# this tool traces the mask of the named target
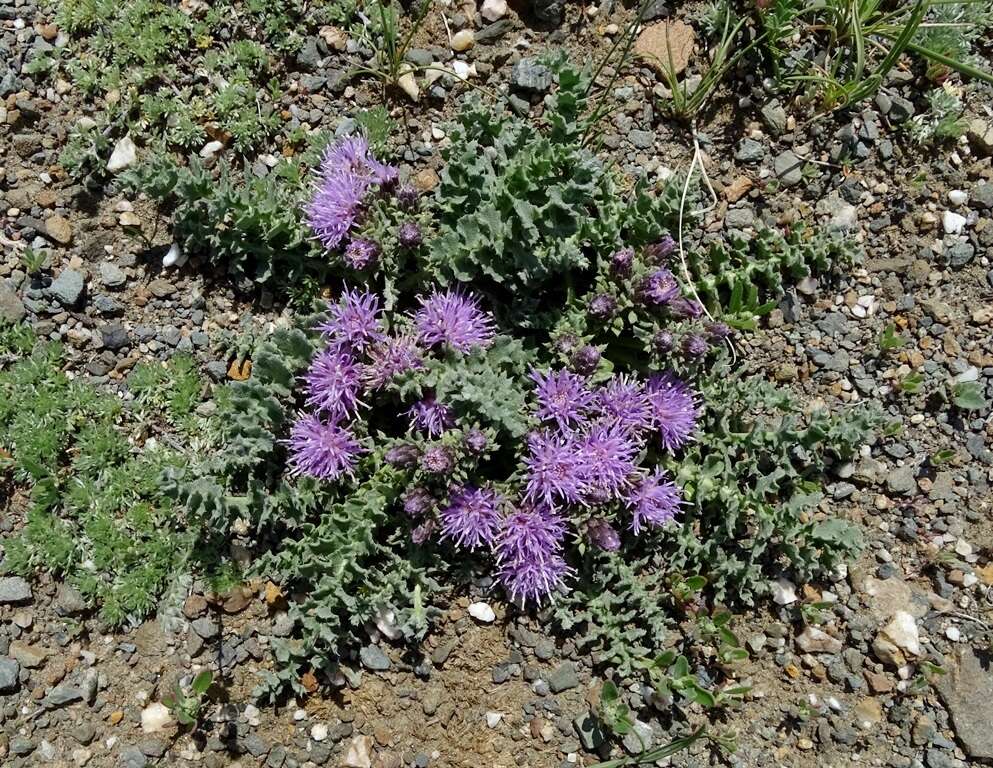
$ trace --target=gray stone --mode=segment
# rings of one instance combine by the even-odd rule
[[[134,746],[124,749],[120,754],[118,764],[119,768],[145,768],[148,764],[148,759],[138,746]]]
[[[17,692],[20,686],[19,679],[20,665],[14,659],[8,658],[0,658],[0,694],[9,694]]]
[[[66,684],[62,684],[53,688],[46,696],[43,703],[46,708],[52,709],[64,706],[81,701],[84,697],[83,692],[78,687]]]
[[[774,162],[774,169],[777,176],[785,186],[792,186],[797,184],[803,179],[803,162],[796,154],[789,150],[787,150],[778,155]]]
[[[741,142],[735,154],[736,159],[743,162],[760,162],[765,155],[765,147],[759,142],[749,138],[745,138]]]
[[[28,602],[32,599],[32,593],[30,585],[22,577],[0,577],[0,605],[7,604],[20,604]]]
[[[126,276],[122,270],[115,264],[111,262],[104,262],[100,264],[99,270],[101,283],[109,288],[118,288],[123,287],[126,282]]]
[[[886,485],[888,490],[892,493],[904,495],[910,495],[915,492],[916,488],[915,475],[915,468],[911,465],[905,465],[897,468],[888,475],[886,479]]]
[[[602,725],[598,718],[591,713],[587,712],[579,715],[573,720],[573,726],[583,748],[588,752],[592,752],[598,749],[604,742],[606,738]]]
[[[570,662],[564,662],[555,669],[548,677],[549,688],[554,693],[559,693],[577,687],[580,683],[578,675],[574,664]]]
[[[564,0],[533,0],[532,5],[535,17],[542,22],[550,24],[557,24],[561,22],[564,8]]]
[[[973,204],[977,207],[985,209],[993,209],[993,182],[988,182],[975,185],[972,189],[970,199]]]
[[[0,280],[0,321],[10,323],[16,323],[24,318],[26,311],[23,303],[16,293],[8,287],[4,281]]]
[[[976,759],[993,759],[993,730],[990,726],[990,703],[993,699],[993,674],[988,655],[981,659],[969,645],[959,649],[950,673],[939,676],[936,683],[938,691],[950,712],[958,740],[969,757]]]
[[[542,93],[549,89],[553,81],[551,69],[532,58],[522,58],[513,68],[511,75],[511,81],[514,87],[527,92]]]
[[[778,101],[773,101],[763,106],[761,113],[763,121],[770,131],[778,135],[786,131],[787,115],[786,111]]]
[[[887,116],[895,123],[901,123],[906,121],[914,115],[914,106],[909,100],[897,95],[891,95],[892,104]]]
[[[379,646],[375,645],[370,645],[363,647],[360,651],[360,659],[363,665],[368,669],[372,671],[385,671],[390,669],[391,665],[390,660]]]
[[[623,737],[622,744],[623,748],[631,755],[639,755],[644,751],[652,748],[654,741],[654,733],[650,725],[639,720],[635,720],[632,730]]]
[[[85,280],[83,274],[73,269],[64,269],[47,290],[50,296],[66,307],[75,307],[82,297],[85,286]]]
[[[457,639],[453,639],[440,644],[431,654],[431,662],[439,666],[444,664],[452,652],[456,647],[458,643]]]
[[[85,600],[79,591],[71,585],[64,583],[59,586],[55,601],[56,612],[62,616],[71,615],[81,613],[87,609],[87,605]]]
[[[650,131],[636,129],[629,131],[628,138],[632,145],[640,149],[649,149],[654,145],[655,135]]]
[[[128,332],[118,321],[104,326],[101,330],[101,336],[104,347],[112,351],[118,351],[130,345],[130,337]]]

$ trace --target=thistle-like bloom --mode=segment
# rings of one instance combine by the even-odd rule
[[[600,319],[607,319],[613,316],[616,310],[617,303],[613,296],[606,294],[599,294],[590,301],[589,310],[592,315]]]
[[[411,538],[414,543],[419,545],[428,540],[434,531],[436,524],[433,519],[428,519],[412,530],[411,534]]]
[[[401,225],[398,232],[398,239],[402,248],[414,248],[418,246],[422,243],[423,237],[420,227],[414,222],[407,221]]]
[[[679,319],[698,319],[703,313],[703,308],[701,304],[694,300],[683,297],[679,297],[671,301],[668,305],[667,309],[672,316]]]
[[[480,454],[488,447],[489,441],[486,434],[479,429],[473,428],[464,436],[464,443],[468,451],[473,454]]]
[[[588,409],[595,399],[593,393],[587,389],[584,379],[568,370],[550,371],[544,376],[537,371],[531,371],[530,378],[537,384],[536,395],[538,404],[537,417],[543,421],[554,421],[561,432],[566,433],[586,420]]]
[[[591,498],[599,501],[618,497],[628,487],[635,472],[635,459],[638,449],[628,433],[615,424],[595,427],[582,441],[582,450],[584,459],[590,469],[588,483]]]
[[[550,594],[562,583],[569,570],[561,554],[562,544],[565,534],[565,526],[561,518],[549,511],[532,508],[517,511],[504,519],[495,547],[499,569],[498,577],[511,599],[522,603],[530,601],[539,602]]]
[[[719,321],[706,323],[705,330],[706,334],[713,340],[718,341],[722,341],[731,335],[731,328],[726,324]]]
[[[643,280],[639,288],[639,296],[644,303],[657,306],[664,305],[676,298],[680,295],[680,289],[677,281],[671,270],[660,268],[654,271]]]
[[[425,449],[420,459],[420,465],[426,471],[433,474],[440,475],[450,472],[454,466],[454,462],[450,452],[446,447],[439,445],[432,445]]]
[[[380,253],[379,245],[373,240],[362,238],[357,238],[350,241],[346,247],[343,256],[344,260],[351,268],[361,271],[373,266],[378,260]]]
[[[356,458],[362,450],[359,443],[348,429],[334,422],[329,423],[312,414],[301,414],[292,427],[289,438],[285,442],[289,449],[290,456],[288,461],[289,473],[294,476],[305,475],[320,479],[333,480],[345,474],[352,475]]]
[[[431,495],[429,491],[422,487],[415,487],[407,492],[403,498],[403,506],[405,513],[412,517],[417,517],[421,516],[432,509],[435,504],[435,500]]]
[[[306,404],[317,412],[327,414],[333,420],[337,421],[356,411],[360,386],[360,369],[350,354],[329,346],[318,354],[312,361],[309,369],[303,377],[306,394]]]
[[[610,552],[617,551],[620,547],[620,538],[616,529],[608,521],[598,518],[589,521],[586,532],[587,538],[593,545],[602,550]]]
[[[346,289],[337,302],[329,302],[327,308],[328,320],[318,326],[318,330],[327,337],[332,344],[343,350],[364,350],[369,344],[381,341],[384,337],[379,317],[381,313],[378,296],[372,293]]]
[[[597,391],[597,405],[604,421],[609,424],[613,423],[633,434],[638,434],[651,427],[654,415],[652,404],[644,387],[628,375],[616,375]]]
[[[656,350],[660,354],[670,354],[675,347],[675,339],[672,333],[665,331],[659,331],[654,336],[652,342]]]
[[[709,344],[706,338],[699,334],[689,334],[683,338],[682,349],[684,356],[692,360],[703,358],[709,350]]]
[[[408,184],[404,184],[396,191],[396,198],[399,205],[402,209],[409,211],[416,209],[419,203],[419,194],[417,189],[413,186]]]
[[[645,249],[645,254],[648,259],[656,263],[660,262],[675,251],[677,244],[669,234],[663,236],[661,240],[649,246]]]
[[[391,447],[386,452],[384,458],[386,462],[395,467],[400,468],[408,468],[416,465],[420,454],[416,446],[408,444],[400,444]]]
[[[412,406],[406,413],[411,420],[411,427],[425,432],[430,437],[436,437],[440,435],[453,424],[454,419],[449,407],[436,401],[433,397],[426,397]]]
[[[394,167],[377,161],[373,156],[365,138],[360,135],[346,138],[327,147],[322,157],[320,169],[324,178],[349,173],[355,175],[368,184],[385,185],[395,182],[398,176],[398,170]]]
[[[631,529],[637,536],[644,526],[660,526],[674,519],[683,503],[677,486],[668,480],[664,471],[658,469],[638,483],[628,497],[628,504],[632,511]]]
[[[527,469],[527,477],[525,498],[532,503],[542,502],[552,508],[558,503],[582,503],[589,486],[590,466],[580,444],[573,440],[542,432],[535,432],[528,436],[529,453],[524,462]]]
[[[305,211],[307,223],[327,250],[335,250],[359,220],[362,210],[362,202],[368,185],[366,181],[351,172],[326,176],[321,179]]]
[[[467,487],[456,491],[451,495],[449,504],[439,515],[443,538],[452,539],[457,545],[471,549],[484,545],[491,545],[495,539],[500,527],[502,516],[500,510],[502,498],[493,490]]]
[[[695,400],[695,394],[686,384],[669,372],[652,376],[647,383],[647,391],[654,411],[654,426],[660,431],[662,445],[670,452],[674,452],[688,442],[696,426],[698,411]]]
[[[427,298],[417,297],[422,307],[415,313],[414,320],[420,341],[429,348],[446,344],[466,354],[474,347],[486,347],[494,336],[493,319],[479,307],[476,297],[460,292],[457,288],[441,292],[436,292]]]
[[[610,258],[610,269],[613,274],[617,276],[624,277],[630,274],[635,254],[633,248],[623,248],[614,252]]]
[[[363,370],[363,379],[367,387],[375,389],[383,386],[396,376],[422,367],[421,355],[413,340],[405,336],[387,338],[371,347],[368,352],[369,361]]]
[[[591,375],[597,368],[601,358],[601,354],[598,348],[592,345],[584,345],[575,351],[572,356],[570,361],[574,370],[584,375]]]

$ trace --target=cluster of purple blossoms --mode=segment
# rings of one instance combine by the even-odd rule
[[[504,499],[493,490],[473,487],[464,487],[455,490],[450,496],[449,503],[439,514],[443,538],[453,540],[457,545],[473,550],[483,546],[491,546],[495,541],[503,519],[501,508]]]
[[[294,476],[304,475],[320,479],[336,479],[345,474],[351,475],[358,455],[362,452],[361,446],[350,431],[335,422],[328,422],[313,414],[302,414],[292,427],[289,438],[285,441],[291,454],[288,463],[290,474]]]
[[[399,175],[395,167],[377,161],[372,155],[366,140],[361,137],[350,137],[331,145],[326,149],[321,161],[314,193],[306,209],[307,222],[326,249],[333,250],[338,248],[361,218],[365,200],[370,188],[394,185]],[[372,254],[367,245],[349,252],[347,258],[350,265],[371,261],[378,252]]]
[[[443,292],[437,292],[426,298],[418,296],[421,307],[413,317],[419,341],[429,348],[446,345],[464,353],[468,352],[474,347],[487,347],[495,333],[492,318],[480,308],[476,298],[457,289],[450,289]]]
[[[407,413],[411,420],[411,424],[414,429],[423,431],[430,437],[434,438],[439,436],[455,422],[449,407],[436,401],[433,397],[426,397],[412,406]]]
[[[562,555],[563,542],[566,534],[566,524],[555,511],[539,506],[532,506],[517,510],[503,519],[495,547],[498,569],[498,578],[512,599],[521,602],[539,602],[558,588],[570,571]]]
[[[638,293],[642,301],[649,305],[660,306],[668,304],[679,297],[681,289],[673,273],[666,268],[657,268],[641,281]]]

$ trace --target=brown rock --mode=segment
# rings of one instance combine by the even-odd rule
[[[874,693],[886,693],[892,691],[894,686],[891,679],[887,676],[883,674],[872,672],[866,672],[865,677],[870,689]]]
[[[747,194],[754,187],[754,182],[746,176],[739,176],[730,183],[724,190],[724,195],[728,202],[735,203]]]
[[[641,33],[634,46],[636,56],[643,59],[661,74],[676,77],[686,69],[694,49],[695,34],[693,28],[681,21],[663,21],[646,27]]]
[[[440,180],[437,174],[433,169],[425,168],[417,173],[412,180],[414,187],[421,192],[430,192],[436,188]]]
[[[228,377],[236,381],[245,381],[250,377],[253,363],[249,360],[245,360],[240,363],[237,359],[230,364],[228,371]]]
[[[72,228],[70,222],[65,218],[57,214],[48,218],[45,223],[45,228],[46,232],[50,238],[61,244],[68,244],[72,238]]]
[[[866,698],[859,702],[853,709],[853,715],[858,726],[862,728],[867,729],[878,723],[882,720],[882,709],[880,704],[875,698]]]
[[[207,609],[207,600],[201,595],[197,594],[193,594],[188,597],[184,603],[183,612],[186,617],[190,619],[194,619],[204,615]]]
[[[250,590],[243,587],[236,587],[226,596],[222,607],[225,612],[231,614],[239,613],[247,608],[255,594]]]
[[[160,278],[152,281],[148,284],[148,289],[156,298],[165,298],[170,296],[176,292],[176,286],[168,281]]]

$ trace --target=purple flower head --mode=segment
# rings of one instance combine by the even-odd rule
[[[418,224],[411,221],[403,223],[400,227],[398,233],[398,237],[401,247],[410,249],[415,248],[422,243],[423,237],[421,230]]]
[[[427,472],[438,475],[445,474],[451,471],[454,466],[454,462],[450,452],[445,446],[439,445],[432,445],[425,449],[420,459],[420,466]]]
[[[492,317],[479,308],[477,297],[461,292],[457,289],[451,289],[441,292],[436,292],[427,298],[418,297],[421,307],[415,314],[414,319],[420,341],[429,348],[444,344],[448,344],[460,352],[467,353],[474,347],[484,347],[489,344],[494,334]]]
[[[651,427],[653,419],[653,407],[647,392],[641,384],[628,375],[615,375],[597,391],[597,405],[605,423],[615,424],[632,434],[637,434]]]
[[[667,234],[662,239],[655,243],[646,247],[645,252],[646,257],[651,261],[655,263],[659,263],[673,253],[676,248],[676,243],[671,236]]]
[[[393,446],[386,451],[384,460],[392,466],[399,468],[409,468],[416,464],[419,457],[419,451],[416,446],[409,444],[401,444]]]
[[[616,529],[608,521],[598,518],[589,521],[587,528],[587,537],[591,544],[602,550],[610,552],[617,551],[620,547],[620,538]]]
[[[368,185],[366,181],[352,173],[345,173],[327,176],[320,181],[306,209],[306,221],[326,249],[333,250],[337,248],[345,237],[360,218],[363,198]]]
[[[485,433],[478,429],[473,428],[465,435],[464,442],[466,447],[471,454],[480,454],[488,447],[489,441]]]
[[[383,386],[390,381],[393,377],[422,367],[420,352],[410,337],[400,336],[387,338],[371,347],[368,352],[369,362],[363,369],[363,378],[366,385],[374,390]]]
[[[536,432],[528,436],[529,454],[524,461],[528,473],[525,498],[532,503],[542,502],[553,508],[558,502],[581,503],[589,486],[590,466],[580,444],[575,441],[546,433]]]
[[[419,203],[419,192],[415,187],[409,184],[404,184],[396,191],[397,202],[402,209],[409,211],[416,209]]]
[[[361,271],[373,266],[377,263],[380,253],[379,245],[373,240],[362,238],[357,238],[350,241],[346,247],[343,256],[344,260],[351,268]]]
[[[414,487],[405,494],[403,498],[403,508],[406,514],[412,517],[419,517],[430,511],[435,506],[435,500],[425,488],[421,487]]]
[[[658,331],[654,336],[652,342],[655,349],[659,354],[665,355],[671,353],[675,346],[675,339],[672,333],[665,331]]]
[[[727,324],[718,321],[706,323],[705,331],[710,338],[715,341],[722,341],[731,335],[731,329]]]
[[[380,341],[384,338],[379,317],[380,312],[379,299],[375,294],[346,289],[337,302],[329,302],[327,308],[328,320],[318,326],[318,330],[323,334],[336,346],[343,350],[363,350],[371,343]]]
[[[630,485],[630,480],[635,471],[635,458],[639,449],[631,439],[630,434],[615,423],[594,428],[583,440],[582,449],[585,460],[590,468],[588,484],[598,502],[619,496],[622,491]]]
[[[352,475],[356,458],[362,449],[359,443],[348,429],[334,422],[326,423],[314,414],[302,414],[293,424],[289,438],[284,442],[289,448],[290,457],[288,461],[289,473],[294,476],[305,475],[320,479],[334,480],[345,474]]]
[[[433,519],[428,519],[413,529],[411,533],[411,538],[414,543],[420,545],[424,543],[430,538],[434,531],[436,524]]]
[[[407,413],[411,420],[411,427],[425,432],[430,437],[437,437],[453,424],[454,420],[450,408],[443,404],[439,403],[432,397],[426,397],[412,406]]]
[[[587,388],[584,380],[579,376],[567,370],[553,371],[544,376],[534,369],[529,376],[537,384],[536,395],[538,404],[537,417],[543,421],[554,421],[561,432],[567,432],[585,421],[587,410],[594,400],[594,395]]]
[[[674,452],[688,442],[695,428],[698,415],[694,392],[682,381],[667,371],[666,373],[654,375],[648,380],[647,389],[654,413],[654,426],[660,431],[662,445],[670,452]]]
[[[562,544],[565,534],[565,526],[562,520],[551,511],[535,509],[521,509],[505,518],[496,543],[497,562],[499,566],[498,577],[511,599],[521,602],[533,601],[538,603],[560,586],[569,571],[561,554]]]
[[[575,351],[571,358],[571,364],[574,370],[583,375],[589,375],[596,371],[601,358],[601,354],[598,348],[592,345],[584,345]]]
[[[657,306],[664,305],[676,298],[680,295],[680,289],[675,277],[669,269],[659,268],[643,279],[639,288],[639,297],[645,304]]]
[[[306,404],[317,412],[328,414],[335,422],[356,411],[360,387],[359,368],[350,354],[333,347],[327,347],[312,360],[310,367],[303,377],[306,394]]]
[[[575,335],[570,333],[566,333],[557,338],[555,342],[555,349],[560,352],[566,355],[569,355],[575,352],[580,343],[579,338]]]
[[[440,522],[444,538],[454,540],[457,545],[471,549],[475,549],[482,545],[491,545],[495,539],[500,527],[502,517],[500,509],[502,502],[500,495],[491,490],[472,487],[466,487],[452,493],[449,505],[439,513]]]
[[[366,139],[361,136],[348,137],[328,146],[323,154],[320,167],[321,173],[325,178],[346,174],[353,174],[368,184],[385,185],[395,182],[398,176],[398,170],[394,167],[377,161],[372,154]]]
[[[697,301],[683,297],[679,297],[671,301],[668,305],[667,309],[672,316],[679,319],[695,319],[700,317],[703,313],[702,305]]]
[[[674,519],[683,503],[676,485],[668,480],[664,471],[657,469],[641,481],[630,493],[628,503],[632,511],[631,529],[637,536],[644,525],[660,526]]]
[[[617,303],[613,296],[606,294],[599,294],[591,300],[589,307],[590,313],[595,317],[602,319],[607,319],[613,316],[617,307]]]
[[[633,248],[623,248],[614,252],[610,258],[610,269],[613,274],[617,276],[624,277],[630,274],[635,254]]]
[[[690,359],[699,359],[704,357],[709,350],[709,344],[706,338],[699,334],[689,334],[682,340],[682,349],[684,356]]]

